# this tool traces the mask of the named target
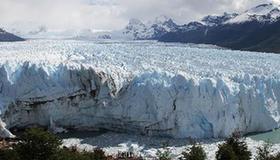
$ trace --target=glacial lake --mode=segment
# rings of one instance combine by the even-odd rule
[[[253,138],[251,139],[255,140],[259,141],[260,140],[275,144],[278,143],[280,143],[280,129],[276,129],[278,130],[274,130],[269,132],[261,133],[253,135],[249,135],[248,137]]]

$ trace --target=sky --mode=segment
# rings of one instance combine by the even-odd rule
[[[262,3],[270,3],[280,4],[280,0],[0,0],[0,27],[31,28],[41,26],[45,26],[50,29],[83,29],[106,30],[115,30],[123,28],[131,18],[137,18],[145,22],[153,19],[158,16],[163,15],[173,18],[177,23],[181,24],[200,19],[203,16],[211,14],[221,14],[224,12],[240,12]]]

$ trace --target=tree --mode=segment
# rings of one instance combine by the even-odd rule
[[[216,153],[216,159],[219,160],[238,160],[238,159],[232,147],[233,146],[228,145],[225,143],[218,146],[218,151]]]
[[[107,157],[102,149],[96,149],[92,152],[84,151],[78,151],[77,147],[72,147],[68,148],[64,147],[61,147],[62,143],[56,136],[42,129],[38,128],[33,128],[25,131],[23,135],[18,139],[20,139],[18,143],[16,143],[8,148],[4,148],[0,149],[0,160],[108,160],[114,157]],[[142,160],[140,159],[130,159],[133,160]]]
[[[14,151],[16,150],[10,149],[1,149],[0,152],[0,160],[20,160],[19,155]]]
[[[217,160],[230,160],[228,159],[234,160],[250,160],[251,158],[251,153],[248,149],[246,142],[238,136],[234,135],[227,139],[226,140],[224,144],[219,145],[219,148],[216,154],[216,156]],[[227,159],[225,159],[226,157]]]
[[[183,158],[186,160],[205,160],[207,157],[205,152],[201,146],[196,144],[193,144],[191,148],[186,151],[188,152],[183,152],[182,155],[183,153]]]
[[[171,160],[171,153],[169,149],[168,148],[164,148],[164,150],[162,151],[158,150],[157,154],[156,152],[158,159],[159,160]]]
[[[27,160],[43,160],[41,159],[48,160],[52,160],[59,150],[61,148],[59,148],[62,143],[56,136],[39,128],[31,128],[33,129],[28,129],[22,136],[20,141],[19,142],[15,147],[15,151],[17,152],[20,157],[20,159]]]
[[[272,156],[270,154],[271,145],[267,143],[266,143],[262,146],[257,148],[257,155],[255,159],[258,160],[272,160]]]

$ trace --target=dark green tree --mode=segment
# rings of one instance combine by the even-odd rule
[[[221,144],[218,148],[219,148],[216,154],[216,159],[219,160],[250,160],[251,158],[251,153],[248,149],[247,145],[243,138],[240,138],[240,136],[234,135],[227,139],[226,139],[225,143]]]
[[[17,153],[22,160],[53,160],[60,148],[59,148],[62,143],[60,139],[54,135],[39,128],[33,128],[25,131],[25,133],[21,136],[21,140],[19,142],[14,148]]]
[[[15,150],[11,149],[1,149],[0,152],[0,160],[20,160],[19,156]]]
[[[233,146],[228,145],[224,143],[225,144],[220,144],[218,147],[218,151],[216,153],[216,159],[219,160],[238,160],[238,159],[232,147]]]
[[[272,160],[272,156],[270,155],[271,145],[267,143],[266,143],[262,146],[257,148],[257,157],[256,155],[255,160]]]
[[[156,159],[161,160],[171,160],[172,158],[171,157],[171,153],[169,149],[166,148],[165,147],[163,151],[158,150],[158,152],[156,154],[158,158]]]
[[[207,157],[205,152],[201,146],[196,144],[195,144],[190,148],[186,150],[188,151],[181,153],[183,154],[183,158],[186,160],[205,160]]]

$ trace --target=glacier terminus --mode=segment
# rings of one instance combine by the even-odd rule
[[[0,43],[0,94],[1,124],[0,133],[5,136],[12,136],[7,129],[25,127],[31,125],[50,126],[50,124],[66,129],[89,130],[106,130],[141,134],[153,136],[168,136],[176,138],[216,138],[227,137],[237,131],[243,134],[268,131],[279,127],[280,111],[280,57],[274,54],[237,51],[228,50],[214,46],[171,43],[163,43],[152,41],[110,41],[40,40],[29,40],[24,42],[6,43]]]

